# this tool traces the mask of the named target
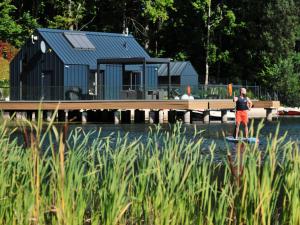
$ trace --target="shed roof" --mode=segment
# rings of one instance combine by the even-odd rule
[[[194,73],[188,75],[193,75],[193,74],[197,75],[197,73],[193,66],[192,65],[189,61],[178,61],[174,62],[171,62],[170,65],[170,72],[171,76],[179,76],[183,75],[184,70],[188,67],[191,67],[188,69]],[[158,72],[158,76],[167,76],[167,65],[163,64],[159,66]]]
[[[123,34],[109,33],[97,32],[75,31],[52,29],[41,28],[37,30],[46,42],[50,47],[58,56],[62,60],[64,64],[80,64],[89,65],[91,69],[96,69],[97,65],[97,59],[104,58],[120,58],[120,57],[124,58],[141,57],[150,58],[146,51],[141,47],[132,35],[127,36]],[[74,48],[66,38],[64,33],[80,34],[84,34],[93,45],[96,48],[94,49],[83,50]]]

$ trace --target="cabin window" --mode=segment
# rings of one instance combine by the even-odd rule
[[[138,72],[132,71],[126,71],[123,75],[123,90],[139,90],[141,87],[141,72],[137,71]]]
[[[169,77],[167,76],[158,76],[158,84],[163,86],[164,85],[168,85],[169,83]],[[180,76],[171,76],[171,84],[174,85],[181,85],[180,78]]]

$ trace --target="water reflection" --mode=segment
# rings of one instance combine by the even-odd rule
[[[215,156],[222,158],[226,157],[228,149],[232,149],[232,154],[235,155],[237,147],[232,144],[225,141],[225,136],[232,136],[234,129],[234,123],[213,123],[209,124],[200,124],[182,125],[183,134],[186,139],[197,139],[202,138],[203,142],[202,147],[204,152],[209,151],[209,147],[213,144],[216,144]],[[109,135],[113,137],[119,134],[121,137],[128,133],[128,140],[134,140],[140,138],[140,141],[146,143],[150,129],[155,130],[157,126],[146,124],[122,124],[118,125],[110,124],[87,124],[83,125],[79,124],[70,124],[68,130],[68,134],[78,128],[82,129],[84,132],[95,131],[92,135],[91,139],[99,134],[99,130],[101,130],[101,137],[105,137]],[[300,118],[281,118],[273,122],[265,122],[264,126],[261,131],[259,136],[260,142],[259,148],[263,150],[266,145],[268,137],[275,134],[277,126],[280,124],[279,136],[283,136],[288,131],[287,140],[299,141],[300,125]],[[171,131],[174,125],[165,124],[160,126],[162,131]],[[253,132],[255,135],[260,120],[253,120]],[[21,143],[24,141],[23,134],[20,132],[15,135]],[[195,129],[204,131],[195,136]]]

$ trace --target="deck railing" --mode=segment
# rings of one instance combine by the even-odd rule
[[[126,100],[135,99],[146,99],[150,100],[161,99],[179,99],[188,94],[189,93],[195,99],[225,99],[230,98],[239,94],[239,89],[243,86],[239,85],[232,85],[232,94],[230,97],[227,85],[200,85],[196,86],[180,85],[172,85],[170,91],[170,96],[168,92],[169,90],[169,85],[148,86],[145,88],[139,85],[132,85],[128,86],[124,85],[117,86],[112,87],[108,86],[94,86],[91,88],[83,88],[79,86],[58,86],[28,87],[23,85],[22,87],[0,87],[0,100],[4,101],[9,99],[14,100],[117,100],[122,99]],[[247,94],[251,99],[270,100],[278,100],[278,94],[274,91],[270,92],[258,86],[247,86]]]

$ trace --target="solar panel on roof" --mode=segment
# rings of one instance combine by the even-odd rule
[[[95,47],[88,38],[85,34],[79,33],[74,33],[68,32],[70,33],[65,32],[64,35],[69,42],[73,47],[74,48],[84,50],[95,50]]]

